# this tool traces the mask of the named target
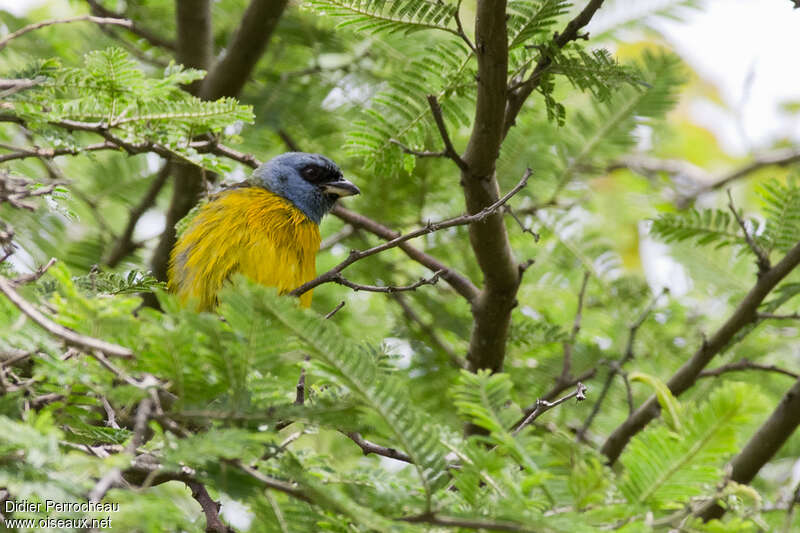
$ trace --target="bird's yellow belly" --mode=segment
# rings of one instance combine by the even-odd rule
[[[202,208],[178,241],[171,254],[169,277],[169,285],[184,303],[192,301],[200,309],[206,310],[215,307],[217,293],[230,276],[239,272],[259,283],[277,288],[283,294],[316,277],[315,257],[320,245],[319,227],[286,200],[264,189],[252,187],[226,191]],[[299,298],[304,307],[310,306],[312,294],[310,290]]]

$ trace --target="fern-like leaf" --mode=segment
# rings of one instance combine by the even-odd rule
[[[759,395],[751,386],[741,383],[728,383],[716,390],[707,401],[695,409],[683,411],[689,414],[683,422],[681,432],[674,432],[664,425],[650,427],[633,439],[621,457],[621,462],[627,470],[621,484],[621,490],[629,502],[661,509],[666,508],[703,493],[720,479],[722,465],[736,451],[737,439],[737,429],[748,422],[757,409],[758,402],[753,399]]]
[[[507,27],[509,48],[513,49],[522,45],[527,41],[539,35],[549,35],[549,30],[558,19],[569,11],[571,3],[565,0],[511,0],[508,4],[508,16]]]
[[[407,33],[428,29],[437,29],[457,34],[452,23],[458,6],[440,1],[422,0],[309,0],[306,5],[322,14],[343,19],[339,27],[351,26],[358,31],[370,33],[385,32],[389,33],[402,32]]]
[[[474,96],[458,90],[460,86],[468,82],[472,52],[460,42],[448,41],[433,46],[421,57],[413,61],[387,88],[376,95],[365,112],[365,120],[356,122],[354,131],[349,133],[346,145],[353,155],[364,157],[368,165],[374,167],[378,173],[395,174],[402,166],[401,159],[403,155],[400,149],[391,143],[390,138],[399,141],[413,148],[423,150],[434,126],[433,118],[426,98],[431,93],[438,98],[445,121],[452,129],[469,124],[471,118],[463,111]],[[440,145],[430,148],[441,149]]]
[[[746,244],[737,221],[730,212],[717,209],[707,209],[701,210],[691,209],[683,213],[670,213],[662,215],[653,221],[651,230],[653,234],[667,242],[674,242],[691,241],[698,245],[714,244],[716,249],[727,246]]]
[[[312,356],[323,364],[328,375],[332,380],[348,389],[383,419],[398,444],[412,458],[429,500],[437,482],[442,479],[446,469],[444,454],[435,431],[424,422],[424,418],[405,399],[405,393],[401,384],[397,379],[380,375],[374,359],[342,335],[335,326],[309,311],[298,309],[291,299],[277,297],[274,290],[253,284],[240,276],[236,292],[251,291],[256,297],[252,299],[259,307],[257,311],[275,320],[298,338],[304,348],[312,351]],[[225,302],[226,290],[220,299]],[[230,291],[229,297],[235,297],[234,291]]]
[[[776,180],[771,180],[764,184],[760,192],[762,197],[767,218],[767,223],[764,238],[767,242],[767,253],[776,250],[785,252],[797,243],[800,238],[800,184],[798,184],[798,175],[794,174],[786,183]]]

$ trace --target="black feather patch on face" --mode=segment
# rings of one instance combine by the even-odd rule
[[[338,181],[342,179],[342,174],[338,167],[324,163],[319,164],[315,163],[309,163],[300,170],[300,173],[304,180],[312,184],[321,184]]]

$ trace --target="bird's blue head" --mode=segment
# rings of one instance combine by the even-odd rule
[[[290,201],[310,219],[318,224],[322,218],[333,206],[339,197],[361,194],[359,188],[343,178],[341,171],[333,161],[322,155],[299,152],[290,152],[275,157],[257,168],[248,181],[253,185],[262,187]]]

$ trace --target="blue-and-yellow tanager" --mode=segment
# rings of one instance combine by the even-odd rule
[[[218,193],[195,214],[172,250],[169,269],[169,285],[183,303],[192,302],[202,311],[215,307],[218,290],[235,273],[241,273],[259,283],[277,288],[283,294],[316,277],[315,259],[321,241],[318,223],[340,197],[360,194],[358,187],[344,179],[338,166],[328,158],[318,154],[291,152],[276,157],[260,166],[245,182]],[[300,297],[301,305],[309,307],[312,294],[308,291]]]

